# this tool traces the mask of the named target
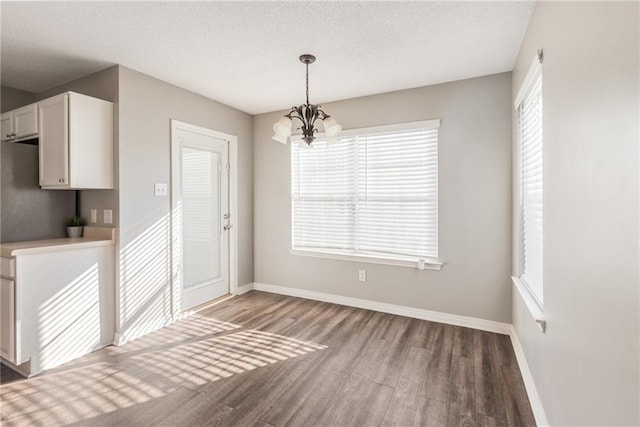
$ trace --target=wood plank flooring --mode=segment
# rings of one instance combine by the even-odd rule
[[[5,426],[44,425],[104,426],[108,425],[301,426],[534,426],[535,422],[510,342],[507,336],[354,308],[255,291],[251,291],[120,347],[108,347],[27,381],[3,366],[0,376],[1,422]]]

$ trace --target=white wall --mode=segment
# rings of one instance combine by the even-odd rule
[[[239,258],[238,262],[239,286],[253,281],[253,171],[252,116],[204,97],[124,67],[119,67],[119,197],[120,207],[119,230],[119,286],[116,291],[119,304],[117,329],[124,340],[132,339],[165,325],[170,321],[170,234],[169,225],[170,201],[168,197],[154,197],[154,183],[170,183],[170,119],[176,119],[238,136],[238,193],[239,215],[234,222],[238,229]]]
[[[255,170],[254,174],[255,280],[259,282],[481,318],[511,323],[511,291],[509,277],[511,266],[511,147],[511,73],[502,74],[324,104],[323,109],[336,118],[346,129],[438,118],[442,120],[439,132],[439,175],[440,256],[445,264],[441,271],[435,271],[296,256],[289,255],[290,236],[290,148],[271,140],[273,124],[285,111],[254,116]],[[367,269],[367,283],[358,282],[358,269]]]
[[[544,123],[544,315],[548,322],[546,335],[539,332],[516,290],[513,297],[513,320],[549,422],[553,425],[639,425],[639,284],[638,265],[639,257],[638,116],[639,66],[638,2],[538,2],[513,72],[513,96],[517,93],[537,49],[544,48],[543,83]]]

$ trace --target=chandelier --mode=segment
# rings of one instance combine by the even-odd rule
[[[329,141],[337,139],[338,133],[342,130],[342,126],[333,118],[320,109],[320,105],[309,104],[309,64],[313,63],[316,59],[314,55],[308,54],[303,54],[298,58],[306,67],[306,103],[299,106],[292,107],[291,111],[274,124],[273,127],[275,135],[271,138],[286,145],[288,137],[291,137],[292,119],[299,119],[302,123],[302,127],[297,129],[302,129],[302,140],[309,145],[315,140],[315,133],[319,130],[314,127],[316,120],[322,120],[324,125],[325,135]]]

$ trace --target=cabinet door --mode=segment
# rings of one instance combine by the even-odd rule
[[[39,144],[40,186],[69,186],[69,154],[68,147],[69,136],[68,117],[69,113],[68,104],[68,94],[63,94],[40,102],[38,106],[39,126]]]
[[[13,112],[5,112],[0,117],[0,133],[2,141],[4,141],[12,139],[13,127]]]
[[[37,104],[32,104],[13,111],[14,132],[16,138],[20,138],[38,134],[38,113]]]
[[[0,279],[0,356],[11,362],[15,363],[15,282],[4,278]]]

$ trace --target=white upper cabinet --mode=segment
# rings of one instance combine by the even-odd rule
[[[2,113],[0,117],[0,130],[1,140],[4,141],[13,140],[13,133],[14,129],[13,124],[13,113],[11,110],[10,112]]]
[[[35,137],[38,133],[38,111],[37,104],[31,104],[24,107],[11,111],[2,114],[1,119],[1,135],[3,141],[16,141]]]
[[[69,97],[67,93],[43,101],[38,104],[40,132],[39,141],[39,181],[41,187],[52,186],[69,187],[69,154],[68,150],[69,144]]]
[[[40,186],[44,189],[113,189],[113,103],[72,92],[68,92],[39,102],[38,107]]]
[[[38,111],[37,104],[31,104],[13,111],[13,128],[14,137],[17,139],[32,137],[38,134]]]

